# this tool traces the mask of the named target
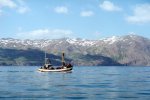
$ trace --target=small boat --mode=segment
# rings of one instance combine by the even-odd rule
[[[68,63],[70,64],[66,64],[64,58],[64,53],[62,53],[62,66],[54,67],[52,65],[50,59],[46,57],[46,52],[45,54],[45,63],[43,67],[42,65],[42,67],[38,69],[38,71],[45,72],[67,72],[72,70],[73,68],[72,64]]]
[[[56,69],[47,69],[39,68],[38,71],[45,72],[68,72],[72,70],[72,68],[68,68]]]

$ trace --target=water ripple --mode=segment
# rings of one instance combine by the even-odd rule
[[[20,99],[24,100],[36,100],[40,99],[49,100],[49,99],[53,100],[58,99],[56,100],[69,99],[75,99],[96,100],[132,100],[136,99],[137,100],[149,100],[150,94],[150,78],[148,73],[150,72],[150,68],[146,67],[133,67],[122,67],[124,68],[118,67],[75,67],[73,72],[71,73],[42,73],[38,72],[36,67],[1,67],[0,72],[0,99],[17,100],[15,99],[20,100]]]

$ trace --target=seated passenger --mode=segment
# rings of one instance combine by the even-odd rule
[[[46,69],[46,66],[44,64],[44,69]]]

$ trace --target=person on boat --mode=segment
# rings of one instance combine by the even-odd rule
[[[70,64],[71,63],[67,64],[67,68],[71,68],[73,66]]]
[[[45,64],[43,68],[46,69],[46,65]]]
[[[48,67],[48,69],[54,69],[54,66],[53,68],[50,64]]]
[[[45,58],[45,62],[44,69],[54,69],[52,66],[51,62],[49,58]]]
[[[63,67],[58,67],[55,69],[61,69]]]

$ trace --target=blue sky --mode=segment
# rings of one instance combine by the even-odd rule
[[[99,39],[114,36],[120,36],[130,34],[135,34],[150,38],[150,1],[148,0],[0,0],[0,38],[9,38],[32,39],[52,39],[68,37],[73,38],[97,39]]]

